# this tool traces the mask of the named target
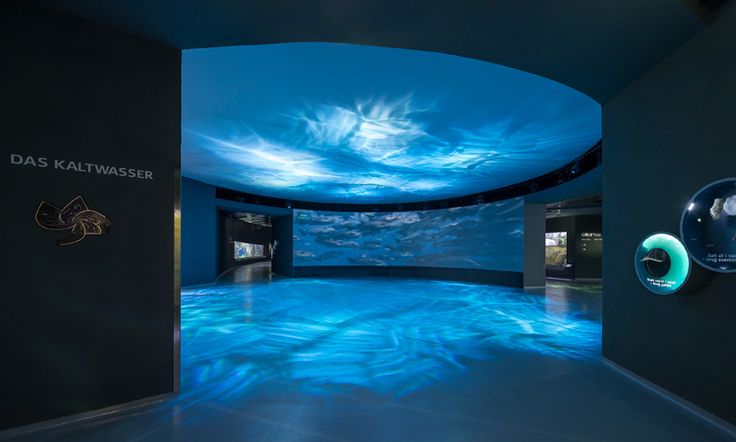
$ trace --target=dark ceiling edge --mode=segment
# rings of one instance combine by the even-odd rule
[[[392,212],[443,209],[494,202],[527,195],[542,191],[570,181],[581,176],[594,169],[602,163],[602,142],[600,141],[583,154],[558,169],[540,176],[512,185],[479,193],[458,197],[436,200],[402,203],[361,204],[345,203],[328,203],[294,200],[264,196],[220,187],[216,187],[216,198],[244,203],[274,207],[341,212]]]
[[[711,23],[721,14],[721,7],[730,2],[732,0],[680,0],[684,4],[703,20],[707,24]]]
[[[48,12],[59,14],[78,20],[93,24],[99,27],[103,27],[109,29],[155,44],[177,50],[182,53],[183,49],[169,42],[159,39],[155,39],[137,32],[132,31],[119,26],[112,25],[88,14],[84,14],[74,13],[64,9],[55,4],[50,0],[32,0],[29,4],[34,4]]]

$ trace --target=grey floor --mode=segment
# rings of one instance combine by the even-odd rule
[[[600,359],[573,360],[510,350],[488,360],[465,361],[462,373],[401,396],[383,394],[364,388],[339,385],[325,387],[318,395],[304,388],[298,380],[282,380],[257,386],[243,398],[200,400],[187,405],[175,400],[116,417],[20,437],[15,440],[44,441],[674,441],[709,441],[732,440],[605,366]],[[600,284],[573,284],[550,282],[546,289],[539,289],[534,294],[568,302],[600,320]],[[224,283],[271,280],[267,262],[234,271]]]
[[[268,281],[274,276],[271,272],[271,261],[263,261],[247,265],[240,265],[229,269],[221,274],[217,279],[216,284],[231,284]]]

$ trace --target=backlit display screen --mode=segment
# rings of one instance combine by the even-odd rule
[[[236,260],[241,259],[259,257],[265,257],[264,249],[264,245],[260,244],[255,244],[243,242],[234,241],[234,257]]]

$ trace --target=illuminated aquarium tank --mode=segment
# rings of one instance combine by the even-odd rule
[[[388,266],[418,266],[489,269],[522,272],[524,265],[524,206],[523,197],[498,202],[472,206],[437,210],[397,212],[333,212],[302,210],[294,210],[294,266],[363,266],[367,265]]]
[[[491,63],[431,52],[354,45],[319,43],[278,44],[184,50],[182,66],[182,175],[218,186],[251,193],[295,200],[335,203],[402,203],[462,196],[514,184],[553,171],[590,149],[601,139],[601,108],[593,99],[552,80]]]

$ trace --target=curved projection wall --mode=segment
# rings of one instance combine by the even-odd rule
[[[601,137],[601,108],[594,100],[559,83],[521,71],[481,61],[435,53],[401,49],[322,43],[294,43],[190,50],[183,52],[182,83],[182,175],[228,189],[285,199],[330,203],[403,203],[458,197],[515,184],[557,169],[590,149]]]
[[[469,268],[524,272],[524,205],[522,197],[493,203],[440,210],[397,212],[331,212],[294,209],[294,266],[407,266]]]

